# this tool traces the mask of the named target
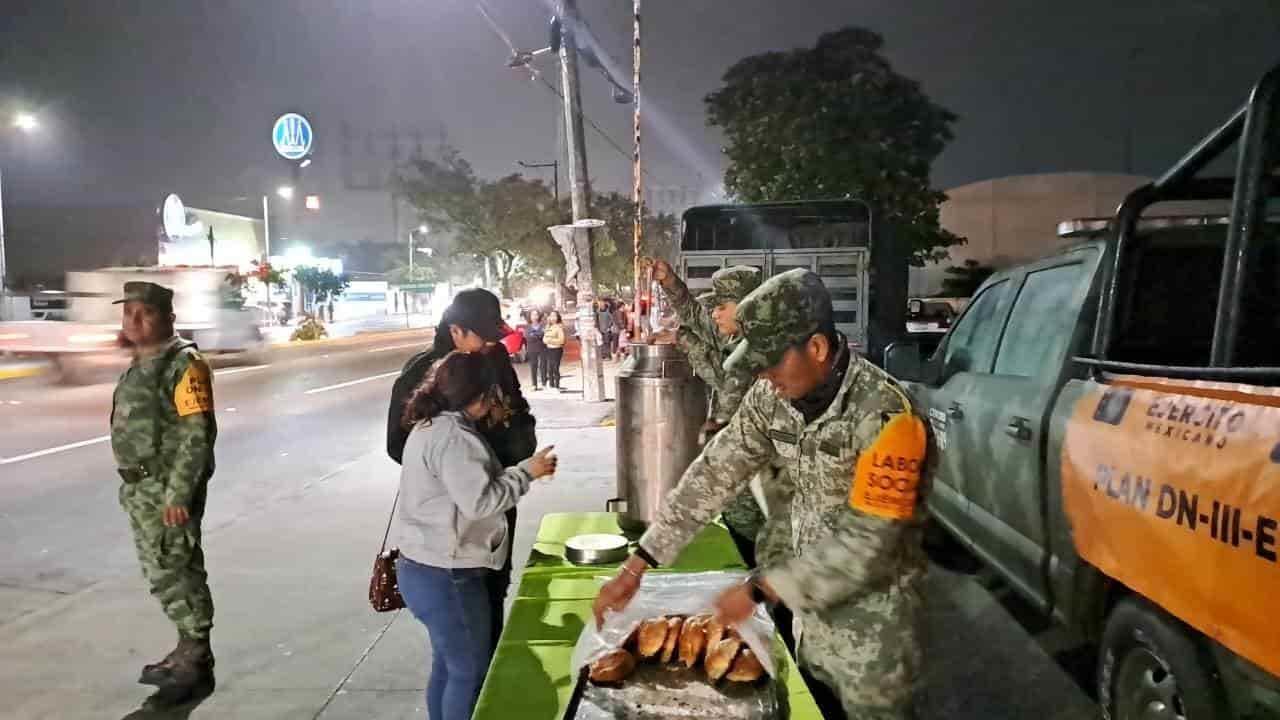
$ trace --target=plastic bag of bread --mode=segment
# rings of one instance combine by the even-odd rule
[[[623,611],[607,613],[602,627],[598,629],[590,618],[580,635],[571,658],[571,671],[576,675],[581,669],[626,646],[633,636],[636,661],[678,663],[685,667],[693,667],[704,661],[713,649],[710,641],[714,638],[718,644],[732,638],[740,644],[723,660],[724,666],[717,678],[728,678],[738,660],[739,647],[746,646],[764,673],[773,677],[775,665],[773,656],[775,627],[764,607],[758,605],[750,618],[730,630],[710,617],[714,612],[714,601],[723,591],[745,579],[746,573],[739,571],[696,573],[646,573],[637,594]],[[738,676],[745,677],[748,673],[745,664]],[[683,643],[688,635],[688,647]],[[609,577],[600,577],[602,583]]]

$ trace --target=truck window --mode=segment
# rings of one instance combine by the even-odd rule
[[[1001,309],[1004,305],[1003,300],[1008,284],[1008,280],[1002,280],[983,289],[971,302],[968,310],[953,329],[950,337],[946,344],[943,359],[943,367],[959,367],[968,372],[989,373],[1000,332]]]
[[[996,357],[995,374],[1034,377],[1050,369],[1059,367],[1074,326],[1076,315],[1069,311],[1072,298],[1078,288],[1083,267],[1079,262],[1029,273],[1018,295]]]
[[[1208,366],[1222,270],[1226,225],[1160,229],[1139,237],[1122,262],[1117,320],[1110,356],[1114,360],[1148,364],[1199,367]],[[1267,224],[1257,253],[1247,267],[1236,366],[1280,366],[1280,343],[1274,342],[1280,328],[1280,252],[1275,224]]]

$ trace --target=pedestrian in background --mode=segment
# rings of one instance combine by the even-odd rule
[[[597,329],[600,335],[601,359],[606,360],[611,359],[613,346],[616,339],[616,327],[613,315],[606,300],[602,299],[597,301],[596,314]]]
[[[506,411],[502,417],[483,421],[477,427],[492,447],[504,467],[513,466],[530,457],[536,449],[536,420],[532,415],[507,349],[498,341],[510,331],[503,320],[499,298],[485,290],[477,288],[460,291],[444,312],[435,333],[432,346],[409,360],[393,385],[387,421],[387,453],[400,464],[409,432],[401,424],[407,400],[437,362],[455,350],[483,354],[492,365],[502,392]],[[496,644],[503,625],[505,597],[509,589],[512,564],[511,551],[508,545],[507,557],[500,571],[487,577],[490,584],[491,636]],[[517,512],[514,507],[507,511],[507,523],[513,534],[517,524]]]
[[[615,354],[621,355],[625,354],[624,348],[630,337],[629,328],[629,313],[624,302],[619,301],[615,301],[612,308],[615,332],[614,337],[614,345],[612,349]]]
[[[476,425],[503,411],[501,393],[493,364],[481,353],[453,352],[438,362],[405,406],[402,425],[410,431],[404,450],[395,527],[400,551],[396,569],[399,590],[412,614],[427,627],[432,653],[431,671],[426,696],[429,720],[469,720],[495,648],[490,619],[494,611],[489,587],[506,561],[513,535],[504,514],[527,493],[533,480],[554,474],[557,460],[547,447],[512,467],[504,467]]]
[[[206,502],[207,484],[214,471],[214,446],[217,433],[210,369],[194,345],[174,333],[173,291],[150,282],[127,282],[122,300],[122,335],[132,351],[132,361],[115,388],[110,422],[112,451],[122,482],[118,499],[127,514],[144,579],[178,633],[177,647],[161,661],[144,667],[139,682],[160,687],[145,703],[144,709],[157,709],[189,701],[193,696],[212,691],[214,660],[209,641],[214,609],[202,552],[201,524]]]
[[[530,313],[524,328],[525,348],[529,366],[532,386],[535,392],[542,387],[549,387],[547,370],[545,365],[546,357],[546,346],[544,342],[544,324],[541,310],[534,309]]]
[[[549,313],[544,331],[543,340],[546,347],[546,354],[544,360],[549,386],[556,389],[561,389],[561,367],[566,341],[566,330],[559,312],[554,310]]]

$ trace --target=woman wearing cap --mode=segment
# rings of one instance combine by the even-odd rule
[[[405,407],[401,425],[410,430],[403,457],[398,510],[395,522],[400,551],[397,567],[398,585],[407,607],[428,629],[433,658],[427,693],[428,717],[432,720],[463,720],[470,718],[493,652],[491,583],[510,553],[511,533],[504,514],[528,491],[533,480],[554,474],[557,460],[547,447],[517,465],[505,468],[476,426],[500,409],[501,393],[493,365],[480,353],[452,352],[435,365],[427,381],[416,390]]]
[[[506,328],[501,316],[501,307],[498,298],[488,291],[477,288],[460,291],[443,314],[431,347],[408,361],[392,389],[387,428],[387,450],[390,457],[400,464],[409,432],[400,425],[408,398],[424,380],[433,366],[453,351],[481,353],[492,364],[505,401],[505,418],[478,423],[478,428],[504,467],[513,466],[530,457],[537,448],[535,423],[506,349],[498,342]],[[496,643],[502,628],[505,597],[510,584],[511,559],[509,543],[505,561],[498,573],[489,576],[492,617],[491,642]],[[508,526],[513,532],[516,525],[516,510],[513,506],[507,513]]]

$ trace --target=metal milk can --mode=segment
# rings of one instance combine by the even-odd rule
[[[707,415],[708,401],[706,386],[693,372],[686,356],[680,348],[671,344],[631,344],[631,355],[618,371],[616,392],[617,494],[624,507],[621,523],[633,529],[642,528],[654,519],[668,491],[676,485],[685,470],[700,451],[699,434]]]

